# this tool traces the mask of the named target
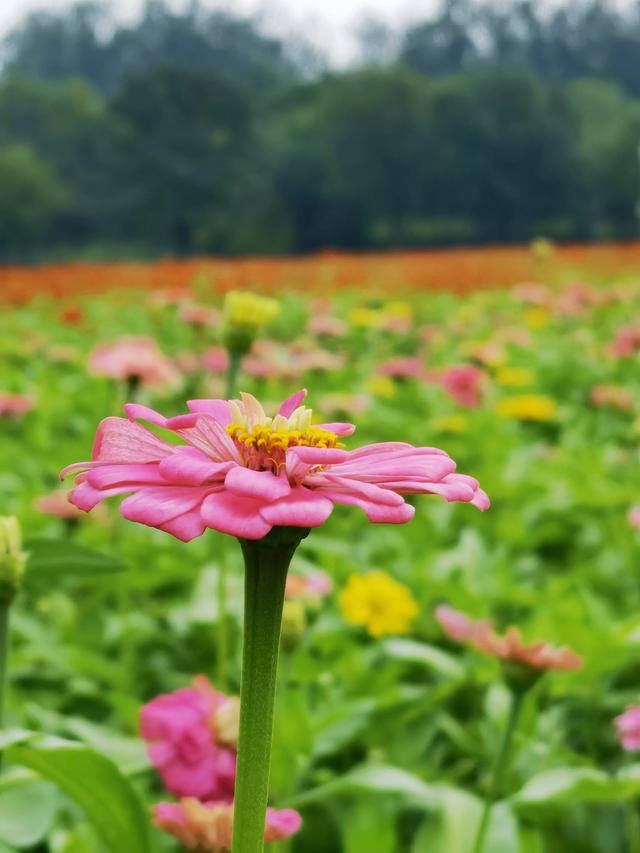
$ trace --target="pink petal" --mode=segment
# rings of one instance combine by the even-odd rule
[[[236,464],[232,461],[222,462],[214,462],[201,451],[194,447],[177,447],[174,453],[162,461],[159,466],[159,470],[164,479],[176,485],[200,485],[207,481],[223,480],[226,473]]]
[[[71,503],[83,511],[88,512],[103,500],[113,496],[130,493],[134,487],[130,484],[109,489],[95,489],[86,481],[81,483],[69,492],[69,499]]]
[[[279,414],[285,418],[289,418],[297,408],[301,405],[307,394],[307,389],[303,389],[289,397],[282,403],[279,410]]]
[[[179,516],[158,527],[160,529],[174,536],[182,541],[187,542],[203,534],[206,528],[205,524],[202,518],[199,506],[194,509]]]
[[[141,419],[158,426],[166,427],[167,418],[156,411],[144,405],[132,403],[129,403],[124,405],[124,410],[128,418],[131,422]]]
[[[211,487],[204,487],[198,488],[167,485],[163,487],[144,487],[123,501],[121,505],[121,513],[123,517],[129,520],[155,527],[162,525],[191,510],[200,504],[209,493]]]
[[[221,399],[195,399],[187,402],[187,406],[191,412],[209,414],[224,427],[228,426],[232,421],[232,416],[228,401]]]
[[[400,505],[392,506],[375,503],[351,493],[340,492],[323,489],[319,492],[334,502],[351,506],[357,506],[364,510],[369,520],[374,523],[404,524],[411,520],[415,513],[415,508],[404,502]]]
[[[165,483],[160,473],[158,463],[131,464],[113,464],[96,467],[87,472],[85,479],[92,486],[97,489],[108,489],[118,486],[128,486],[130,490],[140,485],[157,485]]]
[[[198,416],[195,426],[188,429],[180,429],[178,433],[193,446],[198,448],[210,458],[220,462],[232,460],[239,464],[242,461],[235,445],[223,426],[212,415],[205,413]]]
[[[288,496],[261,508],[260,513],[262,518],[273,526],[316,527],[324,523],[331,513],[333,509],[332,501],[315,491],[310,490],[301,485],[291,490]]]
[[[255,540],[263,538],[270,530],[272,526],[263,519],[260,514],[261,502],[253,499],[235,495],[225,490],[221,492],[209,495],[203,502],[201,512],[205,524],[209,527],[236,537]]]
[[[269,471],[257,471],[240,466],[234,466],[227,474],[225,480],[225,487],[232,493],[237,495],[272,502],[287,495],[292,491],[286,476],[277,477]]]
[[[333,422],[315,425],[315,427],[329,431],[339,436],[351,436],[355,431],[357,427],[353,424],[345,422]]]
[[[131,422],[122,418],[108,417],[101,422],[97,431],[92,454],[93,461],[105,461],[117,463],[142,463],[159,461],[174,451],[173,446],[161,440],[149,430],[136,422]]]
[[[308,485],[319,486],[333,491],[350,493],[359,495],[369,501],[386,505],[397,506],[404,503],[402,496],[390,489],[335,475],[330,472],[322,473],[308,477]]]

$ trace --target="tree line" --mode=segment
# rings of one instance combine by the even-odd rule
[[[362,25],[359,60],[346,70],[334,71],[313,45],[267,37],[256,22],[202,9],[195,1],[185,13],[171,12],[162,0],[150,0],[136,25],[119,25],[104,12],[104,4],[81,3],[65,14],[32,14],[7,36],[0,52],[0,259],[5,261],[74,255],[94,256],[307,251],[330,246],[355,249],[523,241],[542,235],[559,240],[630,238],[638,232],[640,102],[640,3],[622,11],[602,1],[575,3],[544,16],[533,1],[515,0],[508,6],[448,0],[436,16],[396,34],[372,20]]]

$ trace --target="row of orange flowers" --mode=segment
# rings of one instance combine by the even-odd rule
[[[511,286],[514,282],[529,279],[536,271],[536,252],[527,246],[366,253],[323,252],[315,255],[292,257],[280,257],[164,259],[153,262],[69,263],[30,267],[22,266],[0,266],[0,301],[11,304],[21,304],[40,294],[48,294],[58,298],[109,291],[113,289],[142,290],[162,290],[187,287],[200,277],[219,292],[246,288],[273,293],[289,290],[330,291],[352,286],[364,286],[372,290],[408,289],[449,290],[464,293],[485,287]],[[636,270],[640,267],[640,242],[561,246],[545,262],[575,270],[588,269],[592,275],[607,275]]]

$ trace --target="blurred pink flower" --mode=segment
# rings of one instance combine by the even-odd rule
[[[331,593],[333,586],[331,578],[324,572],[319,569],[307,575],[303,575],[289,572],[286,579],[285,596],[288,599],[321,598]]]
[[[228,853],[231,849],[233,826],[233,807],[227,803],[211,802],[204,803],[192,798],[185,798],[177,803],[159,803],[152,808],[154,825],[178,839],[187,850],[202,853]],[[266,808],[265,842],[270,843],[287,838],[299,830],[302,822],[299,813],[291,809],[278,810]]]
[[[376,371],[378,375],[404,379],[419,378],[424,372],[423,366],[421,360],[416,357],[399,357],[386,360],[377,366]]]
[[[512,292],[515,299],[520,302],[527,304],[538,306],[545,306],[548,302],[550,295],[549,289],[546,285],[536,282],[524,282],[514,287]]]
[[[615,718],[615,722],[618,734],[622,744],[625,749],[631,751],[636,751],[640,750],[640,705],[634,705],[626,709],[624,713]]]
[[[228,352],[224,347],[218,346],[212,346],[205,351],[202,358],[203,366],[209,371],[216,373],[224,373],[228,370],[229,360]]]
[[[346,336],[348,331],[347,324],[341,319],[329,314],[320,314],[311,317],[308,324],[309,331],[320,337],[328,337],[341,338]]]
[[[239,401],[211,400],[189,401],[191,413],[169,419],[143,405],[131,404],[124,407],[130,419],[106,418],[98,427],[91,461],[68,465],[60,475],[78,474],[71,501],[87,512],[106,497],[132,493],[121,505],[121,513],[127,519],[161,529],[186,542],[202,534],[207,527],[239,538],[263,539],[274,526],[315,527],[325,523],[336,503],[361,507],[373,523],[407,523],[415,512],[402,496],[410,494],[437,494],[449,501],[469,502],[481,509],[489,507],[489,499],[473,477],[455,473],[456,464],[443,450],[400,442],[373,443],[352,451],[342,449],[337,439],[353,434],[355,426],[349,423],[330,423],[311,426],[312,412],[302,404],[307,391],[301,391],[284,401],[275,417],[267,417],[261,404],[252,395],[243,393]],[[166,442],[136,420],[140,419],[167,429],[187,443],[180,445]]]
[[[216,326],[221,322],[222,314],[218,309],[193,303],[184,303],[179,306],[177,316],[180,321],[195,326],[203,326],[212,327]]]
[[[636,351],[640,350],[640,325],[631,325],[618,328],[614,340],[610,346],[610,351],[613,356],[617,358],[624,358],[632,356]]]
[[[625,388],[611,384],[600,384],[592,386],[590,393],[590,399],[593,404],[600,407],[607,406],[623,411],[632,411],[634,404],[633,395]]]
[[[82,511],[72,504],[69,499],[69,492],[64,489],[58,489],[48,494],[38,497],[34,502],[35,508],[42,513],[62,518],[68,520],[74,520],[84,515]]]
[[[145,386],[175,385],[180,379],[180,374],[175,365],[160,350],[157,344],[152,338],[143,337],[125,336],[114,342],[101,344],[94,348],[89,357],[89,369],[92,374],[99,376],[106,376],[119,381],[139,380]]]
[[[226,706],[232,702],[235,712],[235,701],[215,690],[204,676],[194,678],[192,686],[158,696],[143,706],[140,712],[140,734],[148,743],[149,757],[161,776],[168,791],[178,797],[193,797],[231,802],[234,795],[236,755],[235,749],[230,747],[227,736],[222,744],[217,736],[217,714],[225,715]]]
[[[631,526],[636,528],[640,528],[640,505],[635,505],[629,510],[628,515],[628,521]]]
[[[481,395],[484,382],[484,372],[479,368],[473,365],[461,365],[432,371],[426,374],[427,381],[435,382],[441,385],[446,392],[458,405],[470,408],[478,407],[481,402]]]
[[[0,417],[10,417],[17,418],[29,412],[33,407],[33,401],[29,398],[23,395],[3,392],[0,392]]]
[[[528,645],[524,644],[519,630],[511,625],[503,637],[495,633],[491,621],[487,620],[472,621],[463,613],[446,606],[439,606],[436,610],[436,618],[447,635],[453,639],[470,645],[481,651],[504,660],[522,664],[532,668],[542,670],[553,669],[568,670],[577,669],[582,666],[582,659],[567,647],[556,647],[544,642],[538,642]]]

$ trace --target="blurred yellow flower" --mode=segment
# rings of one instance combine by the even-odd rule
[[[409,588],[393,579],[390,575],[382,571],[374,571],[364,574],[353,574],[340,594],[340,605],[345,620],[352,625],[364,626],[371,636],[376,637],[393,634],[403,634],[408,632],[411,621],[418,615],[418,606]]]
[[[530,244],[530,250],[535,260],[539,261],[548,259],[554,254],[554,246],[553,242],[546,238],[536,238]]]
[[[365,387],[368,392],[379,398],[389,398],[394,396],[396,392],[396,386],[393,380],[388,376],[372,376],[365,382]]]
[[[434,430],[447,433],[462,433],[466,431],[469,425],[468,418],[463,415],[450,415],[448,416],[444,416],[434,419],[433,424]]]
[[[534,307],[527,311],[524,318],[527,326],[532,329],[541,329],[548,325],[549,321],[549,315],[548,311],[540,307]]]
[[[525,387],[530,386],[534,383],[535,379],[533,372],[527,368],[505,366],[498,369],[495,376],[496,383],[504,387]]]
[[[499,401],[496,408],[497,413],[502,417],[512,419],[538,421],[546,421],[553,420],[557,414],[557,404],[553,399],[545,395],[525,394],[505,398]]]
[[[380,325],[382,319],[380,312],[374,309],[363,307],[356,307],[349,312],[348,319],[349,324],[354,327],[367,328],[375,328]]]
[[[280,310],[280,306],[277,300],[247,291],[231,291],[226,294],[223,310],[223,322],[227,324],[251,326],[260,329],[276,317]]]
[[[413,314],[413,310],[410,303],[402,300],[392,300],[385,303],[382,309],[383,313],[388,316],[396,316],[411,317]]]

